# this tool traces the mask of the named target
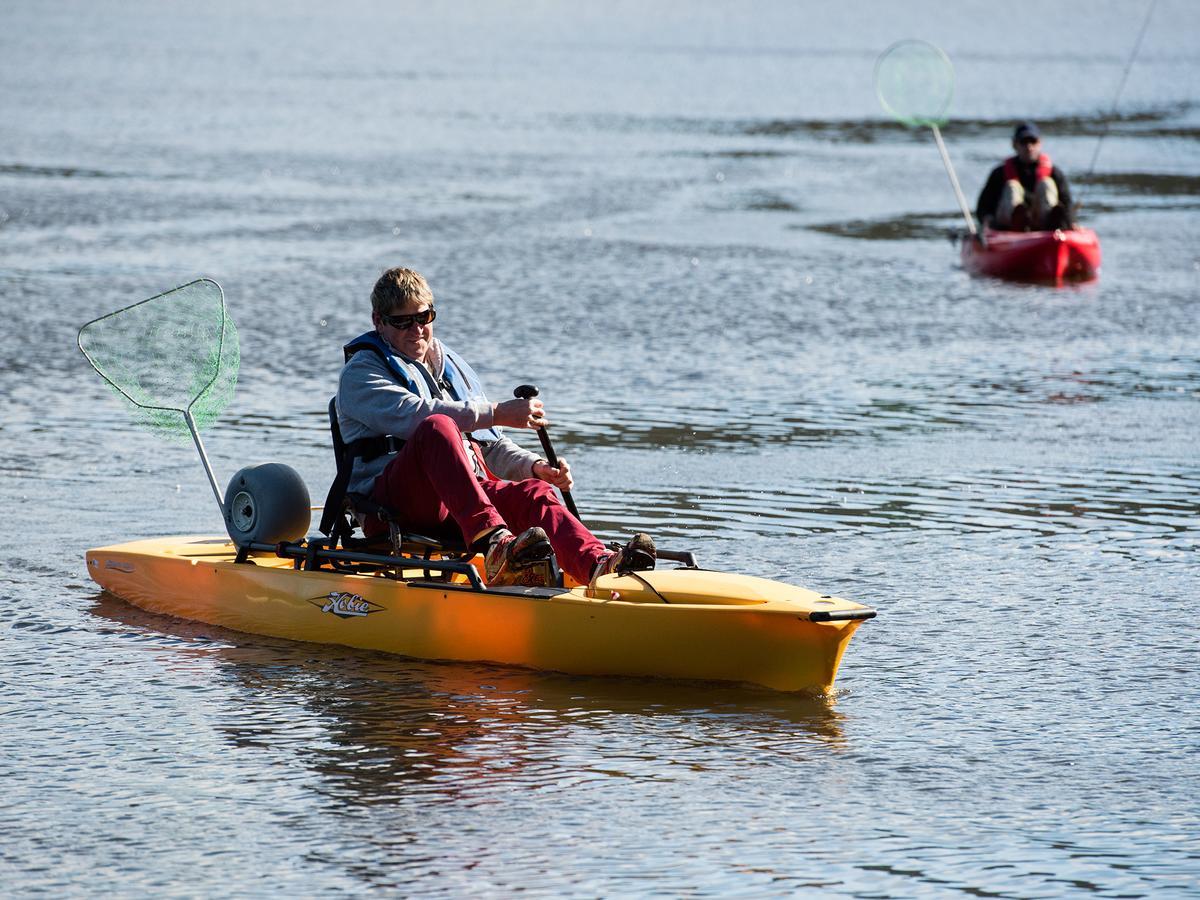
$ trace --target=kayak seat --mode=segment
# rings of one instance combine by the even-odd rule
[[[470,558],[473,554],[463,542],[460,534],[423,535],[404,530],[395,511],[381,504],[364,494],[347,491],[355,454],[342,437],[336,411],[336,397],[329,401],[328,413],[336,466],[336,473],[327,495],[319,528],[329,539],[329,548],[386,553],[430,559],[434,556]],[[372,516],[385,526],[381,532],[368,534],[360,524],[360,517]]]

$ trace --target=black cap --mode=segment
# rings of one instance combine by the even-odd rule
[[[1013,140],[1018,142],[1024,139],[1029,138],[1040,140],[1041,134],[1036,124],[1030,121],[1025,121],[1018,124],[1015,129],[1013,136]]]

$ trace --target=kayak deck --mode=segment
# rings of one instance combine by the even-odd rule
[[[763,578],[683,567],[601,578],[594,597],[582,587],[554,588],[485,587],[461,564],[442,574],[417,558],[375,557],[396,563],[373,572],[341,571],[322,563],[303,543],[242,554],[225,538],[196,536],[142,540],[87,551],[88,574],[103,588],[145,610],[255,634],[384,651],[422,659],[490,662],[587,675],[621,675],[746,682],[786,691],[822,691],[831,688],[844,651],[857,626],[876,612],[860,604]]]

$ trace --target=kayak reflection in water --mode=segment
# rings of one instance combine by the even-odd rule
[[[371,294],[373,329],[348,343],[336,400],[337,417],[343,440],[355,458],[348,490],[387,508],[394,521],[411,531],[439,535],[456,526],[468,548],[484,553],[488,585],[547,585],[551,570],[546,563],[552,549],[562,569],[580,584],[593,585],[602,574],[653,568],[656,549],[650,537],[640,533],[616,553],[608,549],[563,504],[553,488],[569,490],[574,482],[569,466],[560,458],[557,468],[503,436],[502,427],[535,429],[548,424],[541,400],[534,398],[489,402],[475,373],[464,359],[433,336],[434,298],[425,278],[409,268],[392,268],[382,273]],[[377,534],[386,529],[381,519],[358,510],[366,534]]]
[[[1042,149],[1040,130],[1033,122],[1025,121],[1016,126],[1012,141],[1015,155],[993,169],[978,199],[976,214],[980,223],[995,229],[1016,231],[1073,229],[1070,192],[1065,176]]]

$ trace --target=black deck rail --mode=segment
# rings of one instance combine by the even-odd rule
[[[251,542],[240,546],[236,562],[243,563],[248,561],[251,552],[271,553],[280,558],[292,560],[297,563],[297,568],[316,569],[320,563],[325,562],[332,564],[347,563],[394,569],[398,571],[409,569],[450,574],[459,574],[465,576],[474,590],[484,591],[484,585],[475,567],[468,562],[459,560],[440,560],[421,557],[329,549],[319,540],[303,542],[283,542],[276,544]]]

